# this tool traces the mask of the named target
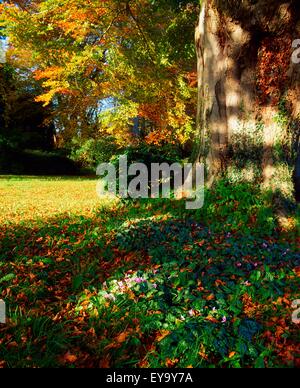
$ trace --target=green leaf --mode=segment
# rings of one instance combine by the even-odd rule
[[[72,285],[74,290],[76,291],[77,290],[80,288],[83,282],[83,275],[81,274],[78,275],[73,278],[73,280]]]
[[[10,281],[16,277],[15,274],[11,273],[6,275],[0,279],[0,284],[4,282],[6,282]]]

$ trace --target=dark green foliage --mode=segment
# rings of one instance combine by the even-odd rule
[[[19,151],[11,147],[6,146],[5,148],[1,148],[0,159],[0,174],[15,174],[38,175],[43,175],[47,174],[52,175],[75,175],[80,173],[80,169],[78,165],[63,154],[63,152],[49,152],[34,150],[29,150]]]
[[[67,147],[69,150],[70,158],[76,162],[78,162],[82,167],[86,167],[95,170],[98,164],[103,163],[109,162],[111,158],[118,154],[122,151],[116,143],[114,136],[103,136],[103,137],[94,139],[82,140],[76,138],[72,139],[71,144]]]
[[[137,146],[131,146],[125,149],[118,155],[117,155],[111,160],[118,169],[119,163],[119,159],[120,155],[126,155],[127,157],[128,165],[135,163],[142,163],[147,166],[149,173],[151,170],[151,163],[166,163],[170,164],[177,163],[182,163],[182,155],[179,148],[170,144],[165,145],[160,147],[153,145],[149,145],[145,143],[141,143]]]
[[[31,79],[28,78],[28,74],[23,74],[20,68],[18,71],[7,64],[0,66],[0,91],[1,95],[0,100],[0,147],[5,143],[17,150],[30,149],[37,149],[49,151],[53,149],[54,143],[53,137],[54,133],[54,127],[51,121],[46,124],[46,119],[48,119],[50,114],[50,109],[43,107],[41,103],[35,102],[35,98],[40,91],[40,86]]]

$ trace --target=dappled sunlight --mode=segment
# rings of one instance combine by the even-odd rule
[[[300,272],[300,19],[296,0],[229,0],[96,0],[0,0],[0,108],[0,368],[117,368],[118,372],[102,371],[106,383],[173,382],[185,382],[178,375],[193,383],[194,372],[176,373],[183,368],[198,368],[199,375],[204,368],[299,368]],[[163,373],[140,372],[139,368],[172,369]]]
[[[297,327],[291,323],[293,301],[299,298],[299,241],[291,231],[280,234],[269,208],[264,209],[263,201],[249,184],[229,185],[223,182],[207,194],[204,208],[192,212],[185,210],[184,201],[161,199],[126,200],[98,206],[94,212],[86,211],[88,200],[86,192],[95,188],[94,181],[76,180],[62,181],[67,189],[78,190],[70,194],[84,196],[79,211],[70,208],[70,214],[59,214],[59,197],[55,197],[56,206],[44,210],[43,219],[27,219],[26,223],[16,222],[14,214],[11,222],[0,225],[0,295],[8,304],[8,324],[1,328],[0,351],[0,366],[33,366],[122,367],[126,366],[155,367],[256,366],[297,365],[296,350]],[[56,181],[42,181],[40,191],[33,180],[24,179],[29,192],[50,201],[60,184]],[[5,190],[15,182],[0,180]],[[20,197],[26,187],[19,185],[16,190]],[[27,194],[27,206],[31,206],[32,198]],[[284,340],[288,345],[288,350],[284,350]],[[45,349],[42,356],[39,349]]]

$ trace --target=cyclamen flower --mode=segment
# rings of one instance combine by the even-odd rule
[[[226,316],[223,316],[222,319],[222,323],[226,323],[227,321],[227,320]]]
[[[142,278],[138,277],[134,279],[135,282],[139,284],[145,282],[146,280]]]
[[[121,281],[120,281],[117,283],[120,290],[123,291],[127,288],[126,287],[125,284]]]
[[[126,276],[124,280],[127,285],[129,285],[132,281],[132,279],[130,277]]]
[[[105,299],[110,299],[108,300],[115,301],[116,299],[116,297],[112,294],[111,293],[109,294],[107,293],[103,295]]]

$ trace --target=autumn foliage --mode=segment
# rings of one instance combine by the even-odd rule
[[[172,132],[174,136],[169,140],[185,143],[191,134],[195,113],[196,99],[194,70],[196,58],[191,59],[191,53],[175,53],[163,32],[176,29],[177,17],[183,19],[188,35],[193,33],[192,21],[195,15],[190,8],[181,8],[178,15],[168,2],[154,10],[151,1],[83,1],[65,0],[59,3],[51,0],[25,2],[5,2],[2,6],[1,22],[10,37],[10,46],[9,57],[12,62],[19,62],[19,66],[30,67],[33,60],[32,77],[41,83],[43,90],[36,100],[46,106],[52,104],[54,117],[60,122],[62,128],[75,134],[91,124],[87,121],[88,112],[97,110],[100,102],[108,98],[119,108],[113,111],[113,118],[108,118],[109,124],[103,119],[95,120],[94,131],[109,131],[122,140],[127,141],[126,133],[130,120],[138,115],[150,121],[155,130],[150,136],[152,140],[158,132],[168,142],[168,133]]]

